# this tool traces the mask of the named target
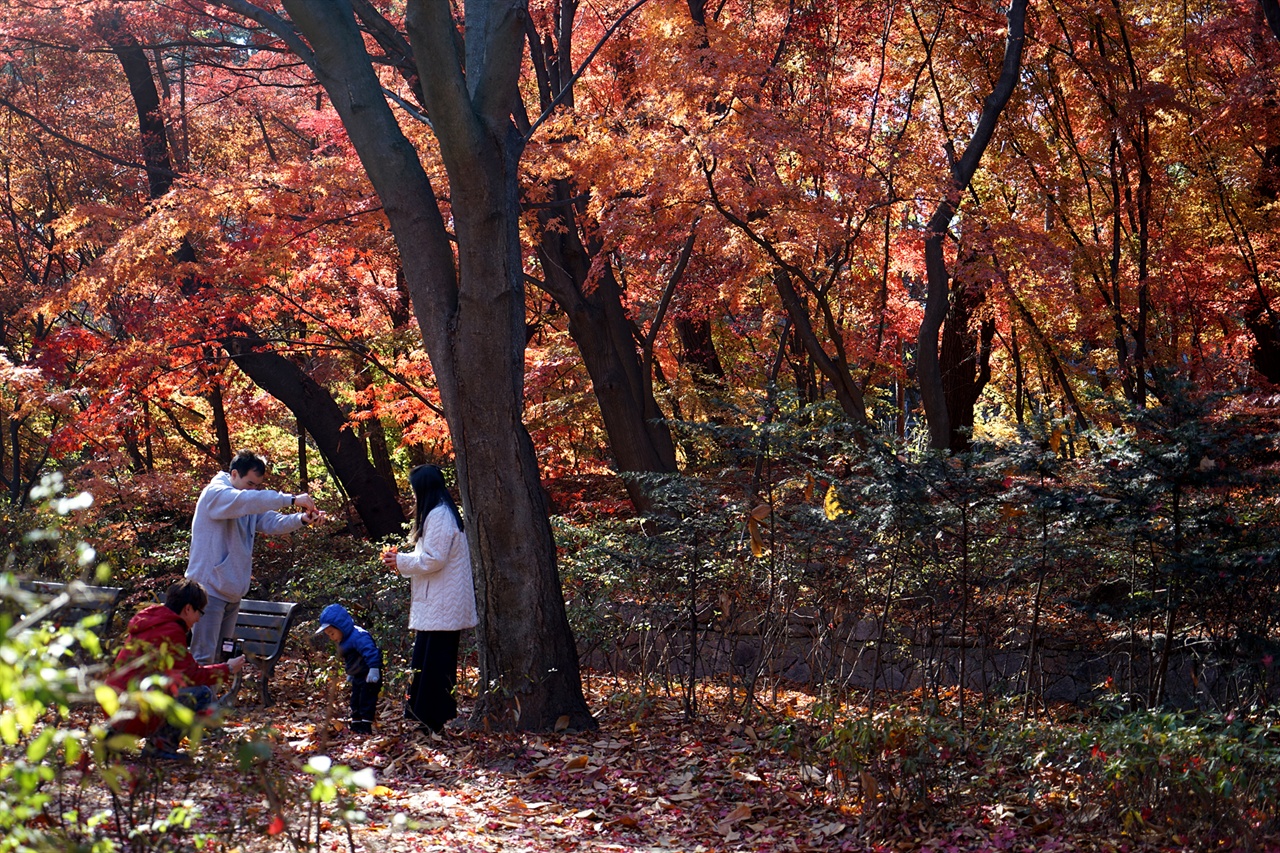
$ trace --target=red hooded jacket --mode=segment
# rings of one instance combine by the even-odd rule
[[[127,626],[125,643],[115,659],[114,670],[104,682],[119,692],[137,686],[147,676],[163,674],[170,678],[169,692],[176,693],[180,688],[195,685],[206,685],[215,689],[231,676],[226,664],[204,665],[198,664],[188,649],[189,631],[182,618],[163,604],[147,606],[135,615]],[[114,727],[124,733],[145,736],[157,730],[164,722],[163,716],[149,715],[144,711],[134,718],[121,721]]]

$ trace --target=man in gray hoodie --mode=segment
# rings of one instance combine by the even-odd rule
[[[241,600],[250,589],[254,538],[256,533],[273,534],[290,533],[320,518],[322,514],[309,494],[292,494],[261,488],[266,472],[266,462],[251,451],[242,450],[234,458],[227,472],[217,474],[200,494],[193,517],[191,547],[186,577],[199,581],[208,593],[208,605],[192,630],[191,654],[202,665],[214,664],[221,638],[233,636]],[[286,513],[279,511],[293,507],[303,508],[304,513]]]

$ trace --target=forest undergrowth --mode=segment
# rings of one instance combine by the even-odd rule
[[[56,769],[43,787],[51,798],[27,823],[55,838],[103,849],[244,851],[305,850],[418,851],[468,850],[763,851],[1051,851],[1280,850],[1273,787],[1280,774],[1280,748],[1274,708],[1252,720],[1197,721],[1161,714],[1119,716],[1067,707],[1029,716],[1012,705],[988,707],[960,727],[952,695],[938,706],[904,694],[876,710],[852,705],[834,709],[812,695],[779,686],[762,694],[749,721],[741,716],[742,691],[715,679],[698,684],[700,713],[688,716],[679,692],[620,673],[589,673],[585,684],[600,727],[596,731],[523,734],[458,729],[430,737],[406,726],[391,691],[384,695],[379,726],[371,738],[349,734],[340,721],[345,694],[337,676],[322,676],[295,657],[277,672],[279,704],[235,708],[219,736],[202,738],[189,763],[99,762],[86,756]],[[79,708],[67,720],[73,729],[95,722]]]

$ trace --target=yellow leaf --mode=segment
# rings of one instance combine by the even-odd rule
[[[848,511],[840,506],[839,496],[833,483],[828,489],[824,501],[824,511],[828,520],[834,520]]]
[[[1062,434],[1061,426],[1057,428],[1055,428],[1049,439],[1049,444],[1051,449],[1054,453],[1058,453],[1061,444]]]
[[[379,797],[387,797],[393,795],[394,791],[388,787],[383,785],[376,785],[368,791],[372,796]]]
[[[99,685],[94,689],[95,697],[107,716],[113,716],[119,710],[119,700],[118,695],[114,689],[109,686],[105,685]]]

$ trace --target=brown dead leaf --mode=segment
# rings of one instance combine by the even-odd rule
[[[507,811],[519,812],[525,812],[529,811],[529,807],[522,799],[517,796],[513,796],[502,805]]]
[[[752,807],[744,803],[737,806],[723,818],[722,823],[726,823],[731,824],[752,817]]]
[[[570,758],[565,765],[565,770],[570,771],[580,770],[586,767],[589,762],[589,756],[585,755],[578,755]]]
[[[764,543],[759,528],[758,522],[753,516],[748,519],[748,529],[750,540],[750,545],[753,556],[760,557],[764,555]]]
[[[554,731],[559,732],[563,731],[569,727],[570,723],[570,717],[567,715],[561,715],[557,720],[554,726]]]
[[[865,803],[872,804],[876,802],[878,795],[878,784],[873,776],[865,771],[859,771],[859,778]]]

